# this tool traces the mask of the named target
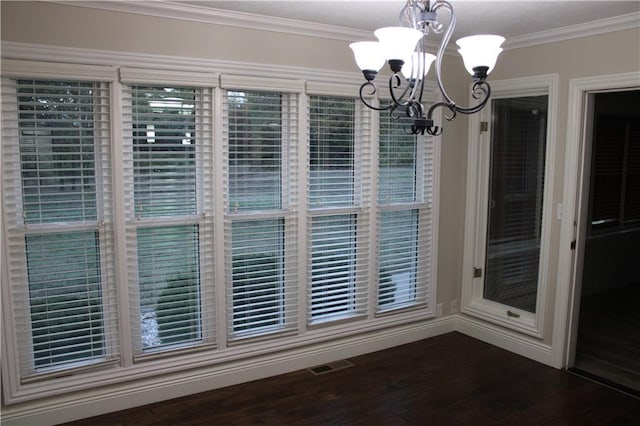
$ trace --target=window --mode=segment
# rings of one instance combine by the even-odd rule
[[[367,264],[362,258],[367,248],[366,230],[368,219],[361,208],[365,201],[366,191],[363,170],[367,165],[363,153],[366,144],[363,129],[369,113],[353,98],[315,95],[310,97],[309,122],[309,174],[310,246],[310,281],[308,291],[308,323],[315,324],[355,317],[365,313]]]
[[[2,77],[2,224],[3,366],[4,402],[12,404],[110,385],[138,387],[140,379],[159,380],[196,366],[209,372],[267,357],[329,345],[329,339],[348,339],[432,317],[433,204],[435,145],[432,139],[410,137],[390,119],[363,106],[351,86],[283,78],[219,75],[206,72],[53,64],[10,61],[11,73]]]
[[[247,91],[239,89],[228,89],[226,93],[224,105],[225,124],[228,137],[226,142],[228,201],[226,220],[228,230],[227,239],[230,249],[228,268],[231,276],[227,278],[227,304],[229,336],[231,340],[266,335],[296,328],[297,306],[295,286],[297,262],[295,220],[291,210],[295,208],[296,180],[291,173],[295,168],[297,125],[297,95],[288,93]]]
[[[137,355],[190,347],[212,341],[211,324],[202,320],[213,299],[213,282],[207,266],[212,251],[208,239],[211,235],[211,210],[206,208],[207,196],[211,196],[211,184],[206,178],[211,175],[210,116],[210,96],[204,88],[170,85],[154,86],[131,84],[125,87],[124,105],[125,109],[125,176],[129,194],[134,196],[127,198],[128,246],[136,261],[131,267],[135,274],[130,274],[132,298],[136,303],[131,311],[138,324],[133,333]]]
[[[113,225],[108,202],[111,198],[109,143],[110,139],[108,86],[101,82],[38,80],[4,80],[5,103],[11,105],[10,116],[4,116],[3,147],[3,160],[10,177],[3,180],[8,240],[13,311],[18,339],[19,369],[23,378],[115,360],[118,356],[117,311],[114,288]]]
[[[549,226],[552,210],[549,171],[553,169],[553,163],[549,161],[554,148],[550,136],[554,126],[548,117],[554,117],[556,76],[545,76],[526,80],[494,82],[491,104],[481,114],[480,120],[491,120],[489,131],[480,135],[480,141],[470,141],[467,219],[468,229],[466,245],[469,276],[464,277],[462,310],[465,312],[538,337],[542,337],[543,303],[547,282],[548,246],[550,242]],[[476,120],[472,126],[480,125]]]
[[[432,170],[427,166],[432,163],[433,149],[433,140],[429,138],[421,138],[407,134],[398,121],[383,112],[380,116],[379,162],[378,177],[378,300],[378,312],[387,311],[426,303],[429,275],[425,252],[430,238],[428,231],[428,223],[431,218],[428,202],[428,194],[424,185],[427,180],[432,178]]]

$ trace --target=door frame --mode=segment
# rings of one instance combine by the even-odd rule
[[[586,237],[586,223],[588,212],[590,154],[590,138],[592,119],[589,119],[590,95],[597,92],[621,90],[635,88],[640,89],[640,72],[625,73],[592,77],[569,79],[569,87],[567,124],[567,133],[565,149],[563,189],[559,248],[551,358],[553,366],[557,368],[566,368],[572,365],[575,355],[581,286],[582,270]]]

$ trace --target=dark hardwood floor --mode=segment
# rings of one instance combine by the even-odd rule
[[[279,425],[574,425],[640,425],[640,400],[567,372],[554,369],[458,333],[449,334],[350,359],[354,366],[317,376],[303,370],[283,375],[74,422],[68,425]]]

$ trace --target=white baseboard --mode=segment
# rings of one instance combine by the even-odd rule
[[[464,315],[455,315],[396,327],[364,333],[354,336],[246,359],[205,368],[105,387],[89,391],[2,407],[2,426],[51,425],[144,405],[286,373],[320,364],[373,352],[455,331],[553,367],[551,347],[537,340]]]
[[[457,316],[449,316],[441,318],[364,333],[354,336],[256,357],[200,369],[110,386],[78,393],[2,407],[2,426],[37,425],[51,425],[125,409],[277,375],[341,359],[353,357],[436,336],[456,330]]]
[[[458,315],[456,318],[456,326],[455,330],[461,333],[498,347],[553,367],[554,366],[552,355],[551,346],[543,343],[538,339],[514,332],[486,322],[481,321],[465,315]]]

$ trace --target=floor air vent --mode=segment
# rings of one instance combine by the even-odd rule
[[[321,375],[347,368],[352,367],[354,364],[347,360],[339,360],[337,361],[328,363],[321,365],[308,368],[308,371],[315,375]]]

